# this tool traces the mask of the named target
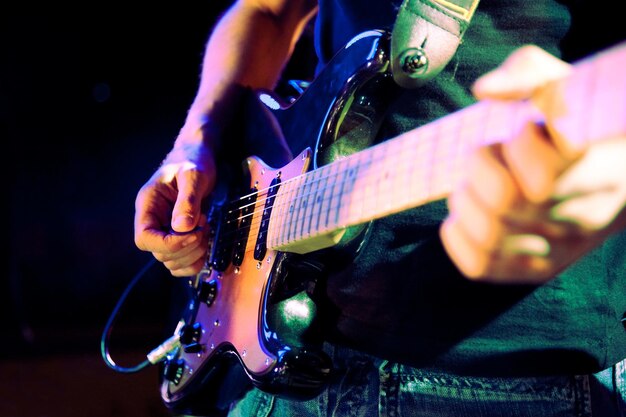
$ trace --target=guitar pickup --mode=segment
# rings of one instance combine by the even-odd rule
[[[281,181],[279,177],[273,179],[268,189],[267,195],[257,238],[254,253],[254,259],[258,260],[262,260],[265,256],[267,249],[267,235],[270,217],[274,203]]]
[[[234,249],[232,263],[236,266],[240,266],[243,261],[251,224],[253,218],[255,205],[259,191],[255,188],[252,188],[247,195],[240,199],[240,205],[241,207],[239,211],[240,215],[238,221],[238,226],[234,244]]]

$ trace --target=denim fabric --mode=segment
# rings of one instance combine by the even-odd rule
[[[555,416],[564,417],[626,417],[626,367],[623,362],[597,375],[564,377],[508,378],[464,377],[422,370],[388,362],[356,352],[344,349],[334,349],[333,356],[337,372],[327,390],[314,400],[299,402],[276,398],[256,389],[249,392],[246,397],[234,405],[229,416],[234,417],[305,417],[340,416],[363,417],[441,417],[445,416],[464,417],[522,416],[543,417]]]

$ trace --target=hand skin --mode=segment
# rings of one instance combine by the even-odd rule
[[[536,284],[546,282],[590,250],[599,245],[610,235],[626,228],[626,134],[597,141],[585,149],[575,152],[551,138],[551,115],[544,112],[545,126],[529,123],[519,135],[504,143],[479,148],[469,157],[467,175],[454,188],[448,198],[449,216],[443,223],[440,233],[445,249],[459,270],[470,279],[486,282]],[[571,69],[568,65],[535,46],[525,46],[514,52],[500,67],[478,79],[473,87],[475,98],[511,100],[533,98],[538,95],[546,82],[566,76]]]
[[[274,87],[306,23],[315,13],[317,5],[316,0],[238,0],[229,9],[214,28],[206,47],[198,91],[172,149],[158,169],[138,192],[135,202],[134,242],[140,250],[149,251],[175,276],[184,277],[197,274],[204,265],[207,247],[206,216],[202,214],[201,204],[213,189],[216,179],[216,157],[220,144],[229,138],[223,138],[223,130],[232,118],[233,102],[237,101],[233,93],[238,85],[255,89]]]

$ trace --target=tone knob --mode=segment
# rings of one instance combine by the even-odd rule
[[[185,363],[183,359],[179,359],[175,360],[173,359],[167,361],[165,365],[163,375],[165,379],[177,385],[179,384],[183,374]]]
[[[199,342],[202,334],[202,327],[200,323],[195,323],[192,325],[186,325],[181,329],[180,334],[180,342],[182,345],[186,345]]]

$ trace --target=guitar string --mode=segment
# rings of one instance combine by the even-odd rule
[[[374,146],[361,152],[356,153],[336,162],[337,172],[333,173],[329,172],[328,175],[306,181],[306,176],[313,178],[313,173],[317,171],[318,176],[320,171],[331,171],[331,165],[321,167],[315,171],[311,171],[287,180],[278,185],[272,186],[254,193],[249,194],[231,202],[230,206],[235,207],[235,211],[243,210],[251,204],[257,204],[257,202],[245,204],[237,207],[240,202],[247,199],[254,194],[267,194],[273,187],[287,187],[297,181],[303,181],[303,187],[315,188],[314,193],[297,192],[295,197],[287,203],[280,203],[284,206],[287,204],[291,206],[297,207],[304,202],[307,201],[303,216],[295,218],[296,222],[306,216],[306,211],[311,204],[308,203],[312,197],[321,194],[326,196],[326,187],[320,188],[314,184],[326,180],[332,176],[337,179],[340,175],[345,174],[341,184],[353,184],[356,180],[351,177],[349,170],[360,170],[369,168],[370,165],[377,162],[389,160],[388,157],[375,157],[370,156],[370,159],[365,167],[359,159],[367,155],[368,151],[375,155]],[[416,165],[410,161],[420,160],[420,154],[423,153],[427,154],[426,160],[429,156],[433,157],[426,164],[430,172],[435,171],[431,168],[437,164],[437,159],[443,159],[449,162],[451,152],[442,153],[436,151],[442,147],[438,146],[438,141],[432,140],[441,136],[437,130],[446,129],[445,124],[433,124],[430,131],[425,132],[423,131],[411,137],[405,137],[404,140],[397,141],[396,147],[402,146],[402,149],[396,151],[390,155],[392,158],[399,154],[404,157],[393,159],[403,161],[400,165],[403,169],[403,171],[407,171]],[[259,212],[269,209],[273,210],[278,209],[276,205],[272,207],[265,207],[265,202],[267,198],[258,199],[259,208],[253,212],[237,218],[238,223],[246,216],[256,216],[257,222],[253,221],[245,227],[238,230],[250,229],[259,225],[262,220],[259,216]],[[323,201],[317,205],[321,208],[326,202],[331,201],[327,208],[327,212],[337,211],[340,207],[331,205],[333,201],[339,202],[344,193],[341,192],[337,193],[332,193],[323,199]],[[338,168],[339,164],[350,164],[345,161],[352,161],[356,161],[353,167],[349,168],[346,174],[346,169]],[[393,148],[395,146],[388,140],[381,149]],[[284,229],[291,229],[293,220],[286,220]],[[409,175],[398,175],[396,172],[395,177],[400,177],[409,178]],[[356,200],[355,205],[361,204],[364,202]],[[462,121],[456,124],[460,127],[464,125]],[[395,163],[393,168],[398,168],[399,164]],[[406,145],[416,145],[415,149]],[[236,230],[230,234],[237,234]],[[427,198],[430,192],[425,193]],[[454,149],[451,146],[446,149]],[[295,208],[299,212],[301,208]],[[234,245],[238,242],[234,240]],[[282,207],[279,203],[278,208]],[[250,237],[248,232],[247,239]],[[449,135],[443,137],[451,137]],[[455,157],[459,157],[458,153]],[[331,187],[335,187],[334,183]],[[423,175],[428,177],[428,174]]]
[[[369,168],[373,163],[393,160],[395,171],[394,178],[403,178],[407,182],[414,167],[423,171],[424,183],[428,188],[422,194],[422,198],[412,198],[410,207],[414,207],[413,201],[426,202],[434,195],[444,197],[449,190],[450,184],[460,168],[459,161],[471,148],[496,142],[502,142],[502,138],[511,137],[512,129],[519,128],[521,122],[527,120],[530,108],[524,102],[466,106],[465,111],[456,112],[416,129],[414,133],[398,140],[393,139],[348,156],[333,163],[305,173],[227,203],[237,211],[258,203],[258,209],[235,219],[239,225],[246,216],[254,216],[249,224],[224,235],[229,244],[235,245],[249,240],[251,228],[258,228],[263,219],[261,213],[266,210],[285,210],[288,205],[297,215],[284,220],[280,241],[287,244],[293,234],[293,241],[305,237],[303,220],[313,215],[315,203],[309,204],[311,198],[321,193],[324,197],[318,205],[318,215],[322,214],[321,208],[327,203],[326,213],[327,227],[330,213],[336,213],[337,218],[342,207],[341,202],[346,193],[342,192],[331,192],[326,198],[326,192],[329,187],[316,187],[313,193],[307,193],[296,190],[290,191],[296,194],[292,199],[269,207],[265,207],[268,192],[275,187],[288,187],[298,181],[302,182],[303,187],[313,188],[314,184],[330,178],[339,179],[340,175],[345,175],[339,182],[342,188],[346,185],[351,186],[358,180],[356,175],[350,175],[350,171]],[[265,196],[259,200],[238,206],[241,202],[255,194]],[[375,156],[377,150],[387,151],[395,147],[402,148],[387,156]],[[351,204],[355,206],[363,205],[367,201],[357,193]],[[426,155],[426,169],[414,164],[422,155]],[[445,174],[449,176],[440,185],[431,180]],[[446,130],[458,130],[456,135],[441,135]],[[364,168],[360,159],[369,155],[370,159]],[[448,138],[454,142],[443,148],[442,154],[442,145]],[[446,165],[446,170],[436,170],[436,166]],[[381,182],[380,174],[374,176],[377,184]],[[349,168],[340,168],[341,164],[350,166],[350,162],[354,165]],[[313,179],[315,175],[323,175],[328,170],[328,175]],[[298,224],[302,226],[299,231],[293,230]],[[344,227],[333,223],[333,229]],[[477,121],[474,112],[482,116]],[[445,189],[432,188],[433,184]],[[246,234],[240,239],[236,238],[241,234]],[[333,183],[330,188],[336,187],[337,183]],[[247,248],[244,253],[254,250]],[[303,202],[307,208],[301,209]],[[388,170],[382,176],[388,176]],[[372,218],[366,216],[366,222]],[[334,165],[336,172],[331,172]],[[398,172],[406,172],[400,176]],[[421,182],[415,182],[419,187]],[[447,164],[440,164],[442,160]]]
[[[399,154],[407,155],[407,151],[411,152],[408,162],[413,168],[415,160],[420,160],[421,154],[431,155],[435,152],[438,152],[434,155],[440,159],[451,160],[449,153],[444,153],[442,158],[439,143],[433,139],[440,138],[439,132],[434,130],[430,132],[420,132],[419,137],[418,134],[403,138],[404,148],[395,151],[395,154],[389,155],[393,158]],[[372,147],[351,155],[332,164],[346,163],[344,161],[355,159],[357,162],[353,168],[357,170],[364,168],[362,163],[358,163],[358,158],[363,156],[369,151],[373,150],[376,147]],[[270,186],[257,192],[246,195],[237,200],[233,200],[230,205],[235,207],[235,211],[241,210],[247,207],[252,203],[242,205],[237,208],[237,204],[255,194],[261,194],[269,192],[274,186]],[[314,171],[310,171],[304,174],[292,178],[277,185],[278,187],[288,186],[292,183],[308,176],[317,171],[329,170],[332,165],[325,165]],[[338,168],[338,172],[309,181],[302,181],[304,186],[313,186],[314,184],[326,179],[331,175],[337,177],[346,171]],[[258,215],[260,211],[266,210],[263,204],[267,198],[259,199],[259,209],[251,213],[241,216],[235,219],[239,221],[248,216]],[[379,156],[376,152],[371,152],[374,156],[369,159],[367,168],[371,165],[381,161],[386,161],[388,157]],[[301,193],[293,199],[302,201],[311,197],[312,193]],[[431,171],[438,166],[438,161],[433,162],[431,159],[427,164]],[[332,194],[325,200],[333,200],[342,193]],[[391,141],[383,142],[386,148],[394,147]],[[405,157],[397,159],[406,162]],[[316,194],[319,190],[318,186],[313,194]],[[459,123],[458,126],[465,127],[463,123]],[[347,183],[345,177],[341,183]],[[415,145],[418,147],[412,147],[406,145]],[[485,125],[480,122],[476,125]],[[394,168],[399,166],[395,163]],[[463,149],[462,146],[457,148]],[[296,203],[291,205],[297,206]],[[323,187],[321,191],[325,191]],[[455,155],[457,158],[459,155]]]
[[[396,170],[394,177],[409,178],[409,174],[402,176],[397,173],[401,171],[407,171],[416,165],[412,161],[419,160],[419,153],[425,153],[432,158],[425,164],[428,168],[427,173],[423,175],[428,178],[432,178],[433,166],[437,166],[437,160],[443,159],[448,162],[448,167],[454,168],[454,164],[450,163],[450,149],[461,148],[463,147],[456,146],[455,148],[448,146],[445,153],[437,152],[442,147],[437,145],[443,141],[437,141],[432,139],[442,138],[441,131],[446,128],[446,124],[439,124],[432,124],[426,133],[422,132],[418,135],[407,136],[403,140],[391,142],[392,141],[384,142],[385,146],[380,148],[386,150],[395,147],[403,147],[399,151],[397,150],[389,156],[393,157],[398,155],[395,154],[405,155],[400,158],[393,158],[394,162],[398,160],[403,161],[400,165],[403,169],[401,170]],[[308,185],[312,189],[314,181],[318,183],[324,179],[328,179],[331,175],[338,179],[340,175],[345,174],[343,179],[339,182],[342,186],[346,184],[351,185],[357,180],[351,177],[346,170],[338,167],[340,163],[350,165],[345,161],[356,160],[355,166],[349,169],[353,169],[358,170],[362,164],[358,159],[366,155],[367,151],[375,152],[373,147],[337,161],[337,172],[314,180],[306,181],[306,175],[313,179],[312,171],[285,181],[278,186],[288,186],[294,182],[300,180],[304,188]],[[258,227],[263,218],[259,218],[259,211],[264,211],[266,208],[264,204],[266,198],[259,200],[259,209],[244,216],[240,216],[237,220],[240,223],[243,217],[256,215],[256,222],[253,220],[247,225],[231,232],[228,237],[229,243],[234,245],[250,239],[250,230],[254,227]],[[289,241],[289,237],[293,234],[294,240],[303,236],[304,222],[302,222],[301,231],[292,230],[292,226],[296,225],[306,217],[307,210],[305,207],[303,216],[296,216],[295,220],[291,219],[285,219],[283,230],[283,236],[286,230],[287,236],[284,240]],[[287,203],[278,204],[278,209],[286,204],[297,208],[293,211],[301,212],[301,204],[309,201],[312,195],[318,195],[321,190],[316,186],[314,194],[296,191],[296,196]],[[318,214],[321,214],[321,208],[325,202],[330,201],[326,211],[327,213],[336,212],[338,217],[342,205],[332,205],[333,202],[340,203],[345,193],[339,192],[337,193],[332,193],[319,204]],[[427,190],[421,200],[428,200],[428,197],[432,195],[432,190]],[[233,206],[249,197],[249,195],[232,202]],[[464,127],[463,119],[459,118],[461,121],[456,125],[457,129]],[[463,138],[463,135],[443,135],[444,138],[449,137],[453,138],[458,137]],[[377,156],[378,160],[389,161],[388,157],[383,157]],[[356,194],[357,201],[353,202],[356,205],[363,204],[363,201],[358,201],[358,194]],[[330,165],[327,165],[315,171],[323,171],[323,169],[330,169]],[[270,190],[273,186],[257,192],[260,194]],[[322,187],[321,191],[322,195],[326,195],[326,189]],[[455,169],[448,169],[447,174],[453,173]],[[245,237],[241,239],[236,238],[241,234],[245,234]],[[266,207],[274,211],[277,207]],[[369,164],[379,161],[372,161],[371,155]],[[463,153],[457,153],[454,157],[458,157]],[[310,209],[310,215],[313,214],[314,209]],[[429,185],[432,183],[427,180],[425,183]],[[250,205],[249,204],[239,207],[243,208]],[[398,168],[397,162],[393,168]],[[378,179],[377,183],[380,183],[382,179]],[[306,203],[306,206],[311,206],[311,204]],[[382,176],[388,176],[387,172]],[[233,241],[232,235],[236,236]],[[309,235],[310,233],[310,222],[309,224]],[[417,147],[411,148],[412,145]]]
[[[486,113],[492,116],[491,118],[485,116],[485,121],[481,128],[485,131],[489,130],[489,124],[495,120],[500,122],[500,125],[496,131],[502,129],[502,120],[509,122],[511,119],[511,112],[513,115],[513,121],[518,122],[513,125],[518,128],[522,126],[519,122],[526,122],[531,121],[537,116],[537,112],[532,112],[532,106],[528,106],[526,101],[506,102],[507,103],[498,102],[499,105],[494,105],[495,102],[482,102],[461,110],[468,110],[472,107],[479,109],[478,111],[482,110],[482,107],[486,107]],[[594,73],[599,71],[598,67],[609,68],[613,68],[609,59],[595,59],[600,56],[598,55],[585,59],[581,62],[575,63],[574,68],[577,71],[573,71],[565,81],[567,84],[581,84],[581,79],[579,78],[585,78],[582,81],[589,80],[589,78],[593,78]],[[456,111],[430,124],[436,127],[446,127],[442,122],[445,119],[450,119],[457,115],[462,119],[464,111]],[[617,55],[622,54],[623,56],[625,50],[624,43],[618,44],[613,51],[618,52],[613,54],[613,59]],[[503,138],[511,137],[511,130],[506,128],[504,133],[496,136],[498,142],[501,142]],[[302,193],[296,193],[294,200],[300,199],[302,201],[308,201],[310,195]],[[341,198],[343,193],[340,192],[338,195],[332,194],[328,198],[331,202],[339,197],[338,203],[341,203]],[[599,92],[596,83],[592,83],[594,88],[592,98],[596,99]],[[508,117],[503,118],[501,119],[494,117],[494,114],[501,116],[503,116],[502,111],[506,112]],[[584,143],[588,143],[592,138],[588,136],[582,138]],[[259,225],[254,223],[254,217],[253,219],[248,227],[256,227]],[[291,230],[292,219],[287,222],[287,229]],[[333,207],[329,205],[328,209],[338,210],[342,207]],[[489,142],[489,136],[485,135],[484,137],[488,139],[484,144],[496,142],[494,141]],[[285,183],[288,183],[302,176],[292,178]],[[457,155],[462,155],[464,152],[460,149]],[[258,213],[253,211],[250,215],[258,215]],[[347,159],[358,154],[354,154],[344,159]],[[341,183],[342,185],[346,183],[345,178]],[[625,80],[622,76],[620,83]],[[338,179],[339,172],[335,175]],[[615,74],[619,80],[619,74]],[[608,77],[614,80],[616,77]],[[454,168],[451,163],[449,167]],[[306,187],[307,183],[305,180],[304,184]],[[505,127],[508,123],[504,123]],[[300,219],[296,218],[296,222]],[[539,120],[534,120],[536,123]],[[266,209],[264,206],[262,210]],[[603,54],[606,56],[609,54]],[[429,125],[425,125],[424,128]]]
[[[462,119],[464,114],[467,115],[472,107],[479,111],[486,113],[485,122],[476,124],[484,126],[484,130],[487,130],[487,126],[495,119],[501,123],[502,123],[502,119],[494,117],[493,113],[501,113],[503,110],[508,112],[507,122],[512,119],[520,120],[520,116],[529,116],[527,112],[530,108],[525,101],[519,101],[517,102],[500,103],[494,102],[488,102],[478,103],[456,112],[454,112],[437,120],[432,123],[422,126],[422,128],[433,127],[438,127],[440,126],[445,128],[444,119],[454,120],[457,115],[457,119]],[[586,80],[593,79],[593,74],[599,71],[598,66],[607,67],[607,62],[609,63],[612,61],[599,59],[593,59],[587,60],[575,66],[577,70],[570,74],[569,79],[580,78],[581,75]],[[243,196],[237,200],[232,201],[229,203],[233,205],[240,201],[255,193],[252,193],[247,196]],[[342,160],[349,159],[364,152],[360,152],[350,155]],[[264,190],[260,190],[257,194],[258,194],[264,191],[268,191],[273,187],[269,187]],[[588,90],[584,96],[594,96]],[[363,151],[370,151],[373,148],[368,148]],[[576,80],[577,84],[581,84],[580,80]],[[462,126],[467,128],[467,122]],[[616,52],[620,52],[619,48],[616,48]],[[287,181],[298,179],[295,177]],[[309,172],[302,175],[310,174],[312,171]],[[424,142],[417,142],[418,145]],[[501,114],[496,114],[499,116],[504,116]],[[241,209],[246,206],[243,206],[238,209]],[[505,126],[508,123],[504,123]]]

